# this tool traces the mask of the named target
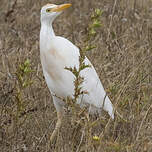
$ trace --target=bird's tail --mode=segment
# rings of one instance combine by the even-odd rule
[[[112,104],[108,96],[107,97],[106,95],[105,100],[103,103],[103,109],[108,112],[108,113],[113,120],[114,118],[114,109]]]

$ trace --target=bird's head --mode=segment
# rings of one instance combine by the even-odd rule
[[[70,4],[64,4],[60,5],[50,4],[46,4],[48,5],[44,5],[41,10],[41,22],[47,22],[52,23],[55,18],[60,14],[61,14],[61,12],[65,9],[70,7],[72,5]]]

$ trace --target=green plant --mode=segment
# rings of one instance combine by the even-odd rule
[[[31,64],[29,59],[26,59],[22,64],[21,62],[17,68],[16,75],[17,80],[16,85],[16,93],[15,97],[16,105],[16,112],[14,113],[14,117],[16,121],[17,123],[19,118],[23,113],[24,113],[28,104],[28,101],[25,100],[24,95],[24,90],[32,85],[33,81],[32,81],[30,76],[33,71],[31,67]],[[24,120],[23,121],[24,123]]]
[[[90,65],[86,64],[85,61],[86,56],[86,52],[96,48],[96,46],[95,45],[91,43],[93,38],[95,38],[96,37],[98,28],[102,27],[101,26],[100,18],[102,14],[102,11],[99,9],[95,9],[93,13],[91,15],[91,20],[89,25],[87,34],[86,35],[86,39],[83,45],[81,46],[79,46],[80,53],[79,60],[79,67],[65,67],[65,69],[70,71],[71,72],[72,72],[75,77],[74,82],[74,92],[73,99],[71,98],[67,98],[66,102],[68,105],[68,106],[72,107],[72,111],[76,119],[80,119],[77,121],[76,122],[80,125],[82,124],[85,130],[87,142],[89,146],[91,145],[91,141],[94,140],[94,136],[90,135],[93,133],[91,131],[93,126],[98,122],[97,121],[91,122],[87,113],[85,113],[85,107],[84,109],[80,109],[80,107],[76,104],[78,99],[81,95],[88,94],[87,90],[83,90],[83,87],[84,77],[81,76],[81,71],[82,71],[87,68],[90,68]],[[80,118],[80,114],[82,118],[83,116],[83,119]],[[93,123],[94,125],[92,125]]]

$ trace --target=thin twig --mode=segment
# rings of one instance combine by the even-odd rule
[[[109,29],[108,27],[108,32],[107,41],[109,41],[110,37],[110,32],[112,25],[112,21],[114,14],[117,2],[117,0],[115,0],[114,3],[111,16],[110,20]]]
[[[145,114],[143,118],[139,127],[138,132],[136,138],[136,142],[138,140],[141,128],[142,128],[144,121],[146,118],[150,109],[152,108],[152,104],[151,104]]]
[[[83,129],[82,135],[80,141],[80,142],[76,151],[77,152],[78,152],[82,143],[84,137],[84,133],[85,133]]]
[[[40,139],[37,145],[36,146],[36,150],[38,147],[41,143],[44,138],[48,132],[48,130],[50,130],[51,127],[55,120],[53,120],[51,124],[50,123],[49,128],[45,131],[43,135]]]

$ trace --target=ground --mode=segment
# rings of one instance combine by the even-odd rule
[[[69,152],[73,151],[80,152],[152,152],[152,69],[152,0],[129,0],[125,1],[121,0],[96,0],[92,1],[84,0],[59,0],[11,0],[1,0],[0,11],[0,106],[0,151],[5,152],[21,152],[26,151],[31,152],[42,151]],[[73,115],[67,113],[63,121],[63,125],[54,142],[50,147],[49,142],[49,138],[57,120],[56,111],[52,102],[51,96],[45,82],[40,61],[39,46],[40,16],[40,10],[43,5],[50,2],[57,4],[68,3],[72,3],[72,7],[67,10],[55,21],[54,26],[56,34],[67,38],[77,45],[82,44],[86,35],[86,32],[91,21],[90,16],[93,11],[98,8],[103,12],[100,18],[102,25],[98,30],[96,37],[91,41],[97,47],[86,54],[95,67],[104,87],[116,110],[115,115],[115,119],[111,120],[106,114],[100,118],[91,118],[87,120],[80,117],[75,119]],[[92,127],[84,126],[88,125]]]

